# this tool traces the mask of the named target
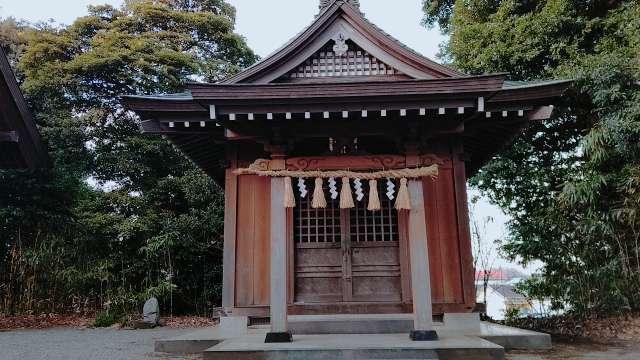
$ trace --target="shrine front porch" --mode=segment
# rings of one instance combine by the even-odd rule
[[[306,359],[313,353],[333,359],[358,359],[363,357],[393,359],[393,353],[403,359],[420,358],[461,359],[472,358],[503,359],[505,350],[518,349],[531,350],[550,349],[551,340],[549,335],[479,321],[477,314],[445,314],[443,321],[433,323],[440,340],[431,342],[411,342],[408,333],[413,324],[412,314],[358,315],[289,315],[288,320],[293,334],[293,342],[288,344],[264,344],[264,338],[270,327],[266,325],[248,326],[248,319],[244,317],[223,318],[221,326],[205,329],[177,338],[158,341],[155,347],[157,352],[178,353],[204,353],[206,359],[228,358],[229,352],[234,351],[234,358],[264,358],[268,355],[274,358],[299,355]]]

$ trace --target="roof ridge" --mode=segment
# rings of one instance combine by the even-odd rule
[[[344,4],[349,5],[359,10],[360,8],[360,1],[358,0],[320,0],[319,8],[320,12],[318,15],[325,11],[333,5],[333,3],[340,3],[340,5]]]
[[[224,83],[194,82],[188,82],[184,85],[188,86],[236,86],[240,87],[245,86],[261,86],[265,87],[292,86],[303,86],[314,85],[318,86],[337,85],[344,85],[368,83],[401,83],[424,82],[451,81],[462,80],[466,80],[495,77],[506,77],[508,73],[488,73],[490,74],[485,74],[465,76],[457,76],[438,78],[418,79],[412,78],[408,79],[388,80],[363,78],[359,80],[346,82],[338,81],[333,81],[318,83],[307,82],[293,83]]]

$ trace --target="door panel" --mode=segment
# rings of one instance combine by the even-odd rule
[[[398,242],[388,242],[381,244],[373,242],[354,243],[352,251],[353,301],[373,301],[386,302],[401,302],[400,264]]]
[[[304,199],[297,197],[298,206],[294,211],[294,237],[296,245],[295,265],[295,302],[308,304],[319,303],[398,303],[402,301],[402,292],[398,224],[398,215],[391,200],[381,196],[382,211],[371,212],[366,209],[368,202],[367,197],[356,203],[356,208],[349,210],[339,210],[337,201],[328,200],[328,209],[310,209],[310,198]],[[387,191],[381,187],[378,192],[383,194]]]
[[[341,214],[340,210],[335,202],[329,202],[327,209],[312,209],[311,204],[311,193],[302,199],[298,193],[296,201],[297,206],[294,210],[294,217],[293,221],[295,250],[294,259],[295,264],[294,291],[294,302],[302,304],[311,303],[328,303],[341,302],[343,298],[343,260],[341,242],[342,235],[340,226]]]
[[[296,270],[295,293],[295,301],[298,303],[313,303],[338,302],[342,301],[342,261],[340,244],[327,244],[325,248],[316,246],[305,248],[303,244],[297,244],[296,249]]]
[[[402,298],[401,273],[399,245],[398,218],[397,212],[393,207],[393,202],[386,197],[383,182],[379,182],[379,191],[382,210],[374,212],[367,210],[368,196],[360,202],[356,202],[356,207],[350,211],[349,222],[349,232],[351,263],[351,271],[353,279],[352,299],[356,302],[401,302]]]

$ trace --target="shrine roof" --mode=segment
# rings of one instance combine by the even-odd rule
[[[49,159],[37,129],[32,115],[20,90],[14,74],[3,50],[0,48],[0,103],[3,110],[0,116],[0,168],[25,168],[34,169],[48,166]]]
[[[439,99],[484,96],[487,101],[522,101],[525,106],[528,102],[541,100],[552,101],[560,96],[570,84],[571,80],[561,80],[526,82],[504,81],[505,74],[492,74],[488,75],[451,78],[416,80],[340,82],[328,83],[215,84],[203,83],[187,83],[187,92],[167,94],[124,96],[125,101],[130,109],[136,111],[208,111],[208,105],[218,103],[225,104],[237,102],[244,104],[251,102],[262,103],[277,100],[286,100],[291,103],[302,101],[312,101],[317,104],[336,102],[344,102],[349,99],[378,101],[383,98],[387,102],[415,99],[419,101],[429,99],[436,101]]]
[[[238,132],[249,138],[258,136],[270,127],[303,127],[317,123],[316,132],[326,123],[326,130],[344,123],[356,127],[371,124],[397,130],[414,120],[429,126],[453,127],[462,140],[466,156],[467,175],[471,176],[525,128],[530,121],[541,121],[551,117],[554,105],[570,85],[570,81],[545,81],[528,83],[504,81],[504,74],[474,77],[418,80],[311,84],[189,84],[185,93],[148,96],[131,96],[124,98],[128,108],[137,112],[143,119],[143,131],[152,134],[162,134],[175,144],[183,153],[214,178],[221,179],[223,174],[224,144],[234,140],[230,134]]]
[[[508,81],[505,73],[469,76],[422,56],[368,21],[359,10],[357,0],[328,0],[321,3],[321,11],[313,23],[273,53],[247,69],[218,83],[188,83],[183,93],[124,97],[126,106],[141,116],[143,133],[163,135],[196,164],[210,175],[219,180],[223,177],[225,145],[231,143],[245,142],[265,143],[276,133],[286,139],[324,136],[346,127],[357,136],[402,136],[410,131],[409,126],[417,126],[432,136],[457,137],[463,145],[467,175],[471,176],[525,128],[529,122],[551,118],[553,107],[570,85],[569,80],[526,82]]]

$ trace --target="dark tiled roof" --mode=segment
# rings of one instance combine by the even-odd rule
[[[515,287],[511,285],[489,285],[491,286],[489,287],[502,296],[507,299],[516,300],[526,300],[526,297],[521,294],[516,292]]]
[[[162,94],[146,95],[130,95],[124,96],[125,98],[138,99],[155,100],[172,101],[189,101],[194,99],[190,91],[186,91],[179,93]]]
[[[504,84],[503,89],[512,89],[529,88],[549,85],[566,84],[571,82],[571,80],[542,80],[538,81],[505,81]]]

